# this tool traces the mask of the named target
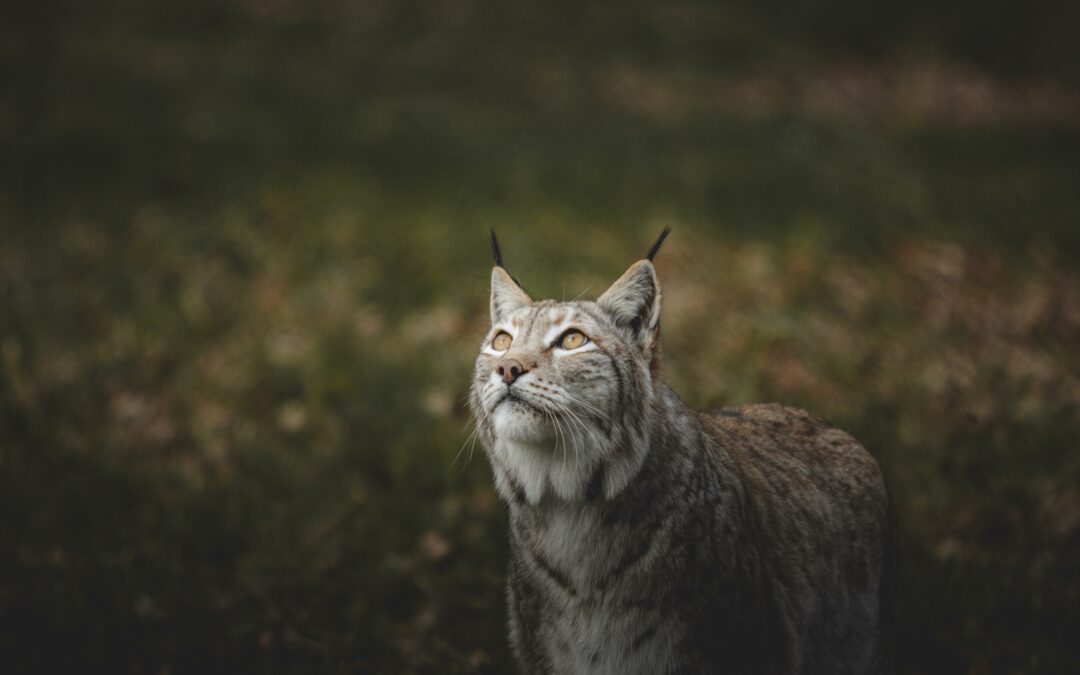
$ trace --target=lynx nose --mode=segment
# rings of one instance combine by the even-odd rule
[[[507,385],[511,385],[516,379],[528,371],[524,365],[516,359],[508,358],[504,358],[499,361],[495,367],[495,371],[504,381]]]

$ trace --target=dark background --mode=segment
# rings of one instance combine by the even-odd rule
[[[0,670],[10,673],[508,672],[502,597],[506,526],[481,450],[468,444],[467,376],[487,320],[488,228],[499,229],[508,266],[539,296],[597,295],[669,224],[675,231],[657,262],[665,293],[665,376],[697,408],[775,399],[807,408],[852,431],[884,465],[897,506],[900,565],[891,621],[891,673],[1071,673],[1080,669],[1080,129],[1080,5],[1074,2],[633,2],[51,1],[2,4],[0,37]]]

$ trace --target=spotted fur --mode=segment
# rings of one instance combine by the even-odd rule
[[[496,489],[508,506],[511,547],[507,591],[511,645],[522,673],[868,673],[879,668],[879,602],[888,502],[878,464],[850,435],[803,411],[774,404],[728,408],[710,416],[690,410],[659,377],[660,288],[651,260],[638,261],[598,300],[533,301],[499,265],[492,272],[491,327],[476,361],[470,403],[494,473]],[[576,350],[561,349],[560,338],[569,330],[580,330],[589,340]],[[510,348],[498,353],[491,342],[500,331],[512,336]]]

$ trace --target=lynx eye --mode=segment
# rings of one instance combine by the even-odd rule
[[[493,339],[491,345],[494,350],[499,351],[506,351],[512,343],[512,338],[507,332],[499,332]]]
[[[562,349],[567,350],[577,349],[586,343],[588,339],[581,331],[571,330],[564,334],[561,339],[559,344]]]

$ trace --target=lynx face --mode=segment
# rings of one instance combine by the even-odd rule
[[[585,499],[602,491],[610,497],[621,490],[638,469],[649,442],[643,418],[653,400],[651,366],[656,350],[660,294],[651,262],[638,262],[597,301],[533,301],[500,266],[492,272],[491,323],[476,362],[470,402],[495,472],[497,488],[506,499],[525,499],[534,504],[549,494],[566,500]]]
[[[599,316],[590,316],[583,308],[567,303],[526,306],[493,326],[478,359],[478,374],[488,373],[480,392],[485,411],[490,415],[497,436],[516,442],[554,444],[556,450],[568,450],[569,441],[558,434],[564,431],[570,436],[586,435],[598,441],[605,438],[615,398],[609,383],[616,377],[609,346],[621,346],[608,334],[612,331]]]

